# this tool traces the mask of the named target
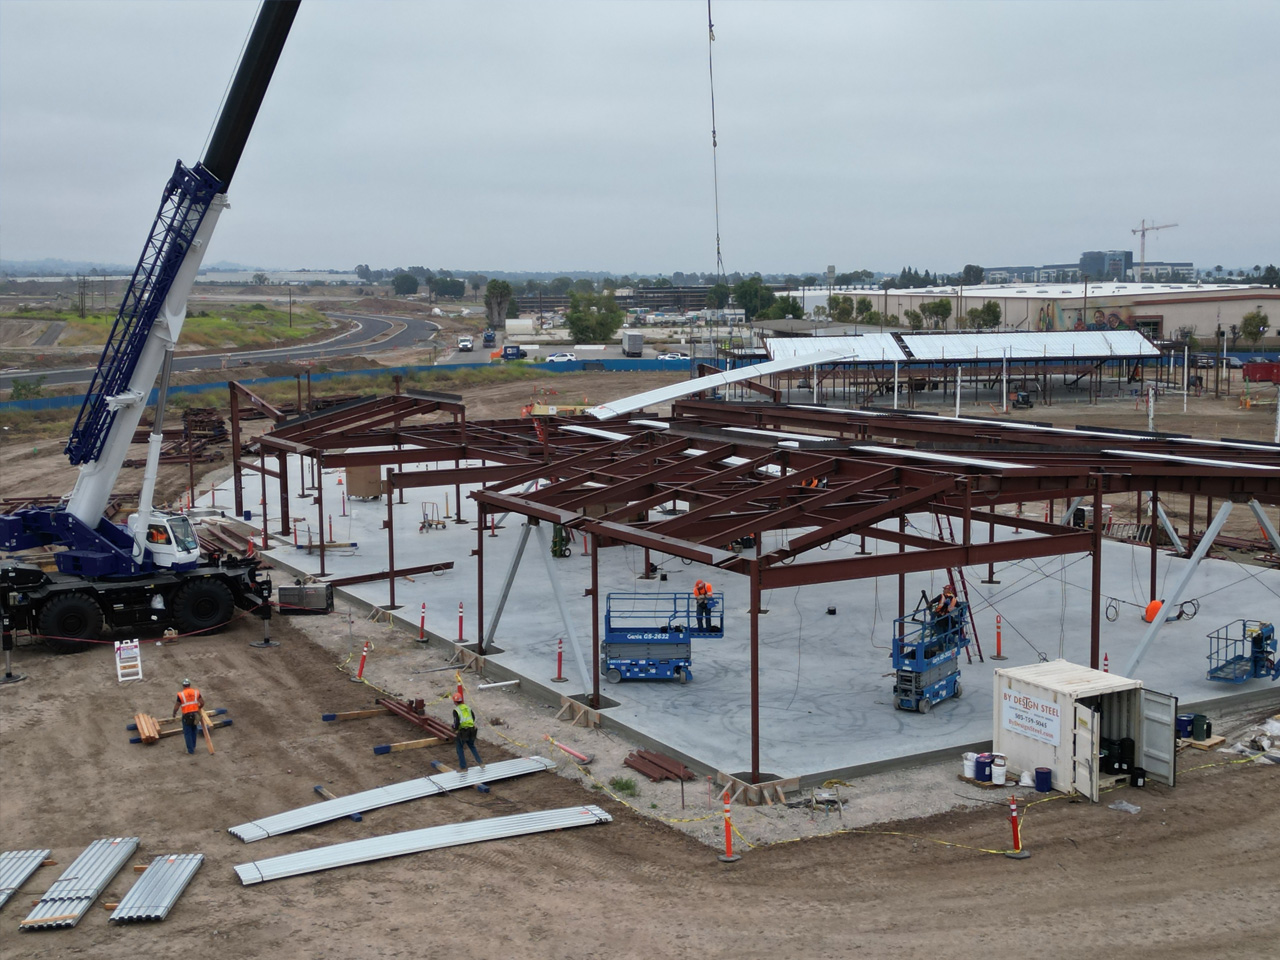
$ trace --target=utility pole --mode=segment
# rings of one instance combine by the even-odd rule
[[[1141,223],[1140,228],[1131,229],[1131,234],[1140,235],[1140,264],[1138,277],[1136,278],[1139,283],[1143,281],[1145,273],[1145,244],[1146,234],[1150,232],[1179,226],[1175,223],[1160,225],[1147,225],[1144,218]]]

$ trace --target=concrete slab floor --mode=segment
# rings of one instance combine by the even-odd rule
[[[927,716],[894,709],[890,645],[897,608],[896,576],[764,592],[760,624],[760,756],[762,773],[814,782],[961,752],[992,737],[992,669],[1057,658],[1089,663],[1091,559],[1086,553],[995,565],[996,584],[984,584],[986,565],[965,570],[978,633],[970,664],[961,658],[963,696],[937,704]],[[651,557],[668,579],[644,579],[641,548],[622,546],[601,551],[599,566],[601,619],[607,593],[690,592],[697,577],[711,581],[726,613],[724,638],[694,641],[692,681],[626,681],[601,685],[601,694],[618,704],[603,710],[605,721],[705,768],[735,773],[750,770],[749,588],[745,578],[658,554]],[[591,642],[590,560],[577,540],[568,559],[549,557],[550,526],[542,525],[544,540],[531,534],[492,644],[501,650],[490,662],[522,679],[521,690],[548,699],[590,692]],[[419,531],[425,504],[454,512],[453,488],[411,490],[393,507],[396,567],[403,568],[451,559],[456,566],[443,574],[398,579],[394,617],[406,630],[417,632],[422,603],[426,603],[426,628],[434,637],[457,640],[459,602],[464,605],[465,640],[476,642],[476,547],[483,538],[486,618],[492,618],[524,524],[522,516],[499,517],[496,536],[476,531],[477,506],[463,487],[463,516],[471,522]],[[1207,681],[1208,632],[1239,618],[1280,620],[1280,572],[1223,560],[1206,560],[1185,594],[1199,604],[1196,618],[1167,623],[1134,672],[1145,685],[1192,704],[1273,690],[1280,705],[1280,687],[1259,679],[1239,685]],[[1116,617],[1102,622],[1101,647],[1115,673],[1125,665],[1148,626],[1140,617],[1149,597],[1150,548],[1106,541],[1103,550],[1103,603]],[[343,518],[340,471],[324,471],[325,509],[332,507],[333,539],[358,545],[327,550],[326,573],[338,577],[388,569],[385,501],[347,501]],[[267,556],[285,568],[317,575],[320,558],[275,537]],[[290,502],[301,545],[319,538],[320,521],[308,495]],[[939,571],[906,577],[906,608],[939,592],[947,573]],[[387,606],[390,586],[382,581],[342,589],[365,604]],[[1170,587],[1187,561],[1158,553],[1157,594]],[[860,538],[849,536],[818,556],[824,560],[857,555]],[[269,483],[266,492],[269,528],[279,529],[279,504]],[[552,683],[559,639],[564,638],[564,683]],[[916,533],[937,535],[931,515],[912,515]],[[994,662],[996,614],[1002,617],[1003,663]],[[550,578],[558,583],[572,630],[566,629]],[[246,483],[245,501],[257,503],[261,489],[255,478]],[[217,504],[231,504],[229,480],[216,493]],[[988,539],[986,524],[973,524],[974,543]],[[893,546],[868,540],[868,551],[897,552]],[[783,535],[767,534],[763,549],[773,549]],[[996,530],[997,539],[1032,535]]]

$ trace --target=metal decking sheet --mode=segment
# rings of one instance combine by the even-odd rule
[[[0,907],[1,909],[16,890],[20,888],[50,854],[50,849],[40,850],[6,851],[0,854]]]
[[[115,922],[163,920],[205,859],[202,854],[169,854],[154,858],[108,919]]]
[[[492,781],[554,769],[556,763],[539,757],[509,759],[489,764],[482,769],[471,767],[464,771],[448,772],[394,784],[311,805],[229,828],[229,832],[247,843],[390,805]]]
[[[20,930],[50,929],[74,926],[124,864],[135,852],[139,843],[138,838],[116,838],[96,840],[74,860],[37,903],[28,916],[20,925]]]
[[[613,818],[599,807],[589,805],[528,813],[432,827],[339,844],[239,865],[234,868],[244,886],[287,877],[391,857],[489,840],[609,822]]]

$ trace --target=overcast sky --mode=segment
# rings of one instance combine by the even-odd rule
[[[726,271],[896,270],[1072,261],[1087,249],[1139,249],[1131,230],[1143,219],[1179,226],[1148,236],[1147,258],[1242,266],[1280,262],[1280,2],[756,2],[716,0],[714,57],[721,246]],[[304,0],[205,259],[269,268],[440,267],[463,269],[641,272],[716,270],[706,3],[693,0],[626,2],[362,2]],[[175,158],[195,165],[257,9],[253,2],[63,2],[4,0],[0,4],[0,256],[8,260],[54,258],[136,262]]]

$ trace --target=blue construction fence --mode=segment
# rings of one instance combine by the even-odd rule
[[[602,359],[551,363],[515,362],[546,373],[666,371],[676,372],[694,369],[688,360],[624,359]],[[429,372],[445,374],[454,371],[495,367],[494,362],[478,362],[466,364],[420,365],[311,373],[311,382],[350,377],[368,377]],[[84,394],[0,402],[0,412],[41,411],[80,407],[86,398]],[[220,381],[201,384],[170,386],[168,395],[197,394],[217,390],[230,381]],[[247,387],[295,381],[295,376],[236,379]],[[154,405],[158,399],[158,389],[153,388],[147,400],[148,405]],[[702,359],[695,362],[723,367],[723,362]]]

